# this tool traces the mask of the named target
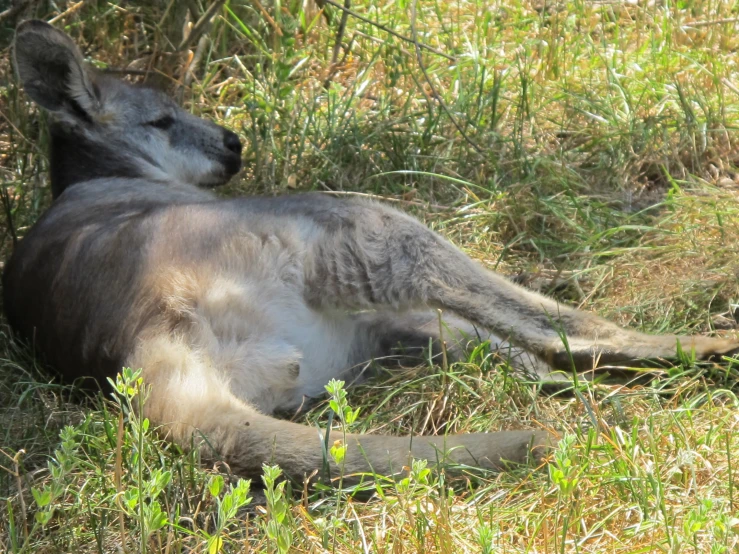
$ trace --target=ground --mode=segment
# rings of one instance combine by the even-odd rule
[[[735,335],[739,281],[739,135],[738,6],[732,1],[510,1],[354,0],[343,32],[341,11],[328,2],[217,1],[211,26],[182,26],[188,3],[200,14],[199,2],[26,2],[24,10],[0,17],[0,155],[2,170],[0,248],[3,259],[49,203],[45,119],[16,86],[9,60],[12,26],[21,15],[44,17],[71,34],[98,68],[166,85],[190,110],[236,130],[245,142],[245,168],[222,194],[285,194],[305,190],[380,196],[418,216],[484,264],[560,299],[642,331]],[[503,474],[468,472],[461,478],[409,466],[407,478],[357,488],[313,489],[275,479],[275,467],[248,491],[224,466],[206,467],[164,441],[138,415],[131,397],[145,394],[128,373],[114,398],[87,398],[54,382],[46,367],[3,326],[0,343],[0,550],[11,552],[241,552],[732,552],[739,544],[735,475],[739,453],[736,383],[739,361],[728,359],[697,365],[687,351],[677,365],[624,385],[580,382],[554,396],[514,374],[482,345],[465,362],[442,367],[434,363],[388,372],[349,393],[343,401],[360,410],[355,422],[330,419],[328,399],[295,419],[318,427],[393,434],[480,431],[510,428],[547,428],[564,438],[546,466],[518,468]]]

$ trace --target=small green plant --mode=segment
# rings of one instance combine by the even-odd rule
[[[340,380],[331,379],[325,388],[330,396],[329,404],[334,413],[338,417],[341,424],[342,436],[342,441],[335,441],[329,448],[329,453],[335,464],[341,468],[343,473],[344,462],[348,446],[346,442],[346,434],[348,430],[356,421],[361,408],[352,409],[349,405],[346,398],[347,393],[344,388],[345,382]]]
[[[283,554],[289,552],[293,539],[292,519],[290,513],[290,502],[285,493],[287,481],[279,480],[283,471],[277,466],[264,465],[262,479],[265,486],[265,494],[267,501],[267,520],[263,527],[272,547],[273,551]]]
[[[210,480],[207,489],[211,497],[216,500],[217,507],[216,518],[216,527],[212,534],[200,529],[200,533],[206,541],[208,554],[215,554],[222,551],[224,543],[222,535],[229,527],[238,523],[235,519],[240,509],[251,502],[252,498],[248,496],[250,488],[250,480],[238,479],[235,487],[229,487],[230,490],[220,497],[221,493],[224,489],[224,480],[222,475],[213,475]]]
[[[109,379],[109,383],[114,387],[113,398],[122,413],[127,416],[128,426],[133,438],[129,461],[130,467],[135,468],[134,484],[123,491],[121,505],[128,516],[138,520],[139,532],[139,548],[142,553],[147,552],[150,537],[169,523],[167,515],[163,510],[158,498],[171,481],[171,472],[157,468],[150,469],[147,465],[147,452],[150,448],[149,444],[150,422],[144,415],[144,407],[150,389],[144,384],[140,369],[123,368],[122,372],[117,375],[115,381]]]
[[[477,540],[480,547],[480,552],[483,554],[493,554],[494,532],[489,526],[484,524],[480,524],[477,528]]]
[[[396,484],[396,490],[401,495],[412,497],[417,489],[425,489],[430,486],[431,470],[428,466],[427,460],[412,460],[407,476],[398,480]]]
[[[80,441],[79,430],[72,426],[67,426],[60,432],[61,446],[54,452],[54,456],[48,463],[48,468],[51,479],[49,483],[40,488],[32,487],[31,491],[38,510],[34,517],[36,523],[44,526],[48,524],[55,512],[56,504],[64,493],[67,476],[79,465],[79,451]]]
[[[557,513],[562,515],[560,551],[564,554],[566,547],[566,537],[572,520],[573,506],[571,499],[577,488],[580,481],[580,475],[585,471],[585,466],[580,463],[579,456],[576,448],[577,438],[574,434],[565,434],[565,436],[560,440],[554,453],[553,460],[548,467],[550,478],[557,488],[557,503],[561,508]]]

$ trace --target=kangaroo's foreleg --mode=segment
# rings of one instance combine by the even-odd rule
[[[723,354],[739,348],[739,341],[699,337],[654,336],[624,329],[593,314],[568,307],[514,284],[505,278],[480,266],[443,238],[408,216],[381,205],[354,203],[338,211],[314,244],[306,271],[306,297],[313,305],[361,309],[388,307],[401,310],[435,307],[451,311],[536,355],[554,368],[571,369],[573,361],[579,371],[610,363],[637,363],[642,359],[675,357],[678,339],[685,350],[694,349],[700,358]]]

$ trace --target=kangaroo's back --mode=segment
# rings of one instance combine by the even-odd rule
[[[3,299],[6,315],[12,327],[46,355],[48,361],[68,382],[89,376],[103,384],[122,367],[126,354],[132,347],[137,328],[152,317],[156,309],[141,293],[146,266],[143,262],[152,239],[157,236],[158,222],[162,213],[176,200],[146,197],[148,182],[106,178],[79,184],[63,193],[19,243],[6,265],[3,275]],[[94,199],[94,189],[115,186],[134,192],[137,188],[141,198],[116,202],[115,196],[101,190],[100,198]]]

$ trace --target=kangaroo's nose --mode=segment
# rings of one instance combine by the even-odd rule
[[[238,155],[240,155],[242,151],[242,145],[238,136],[232,131],[226,130],[224,136],[224,146],[230,151]]]

